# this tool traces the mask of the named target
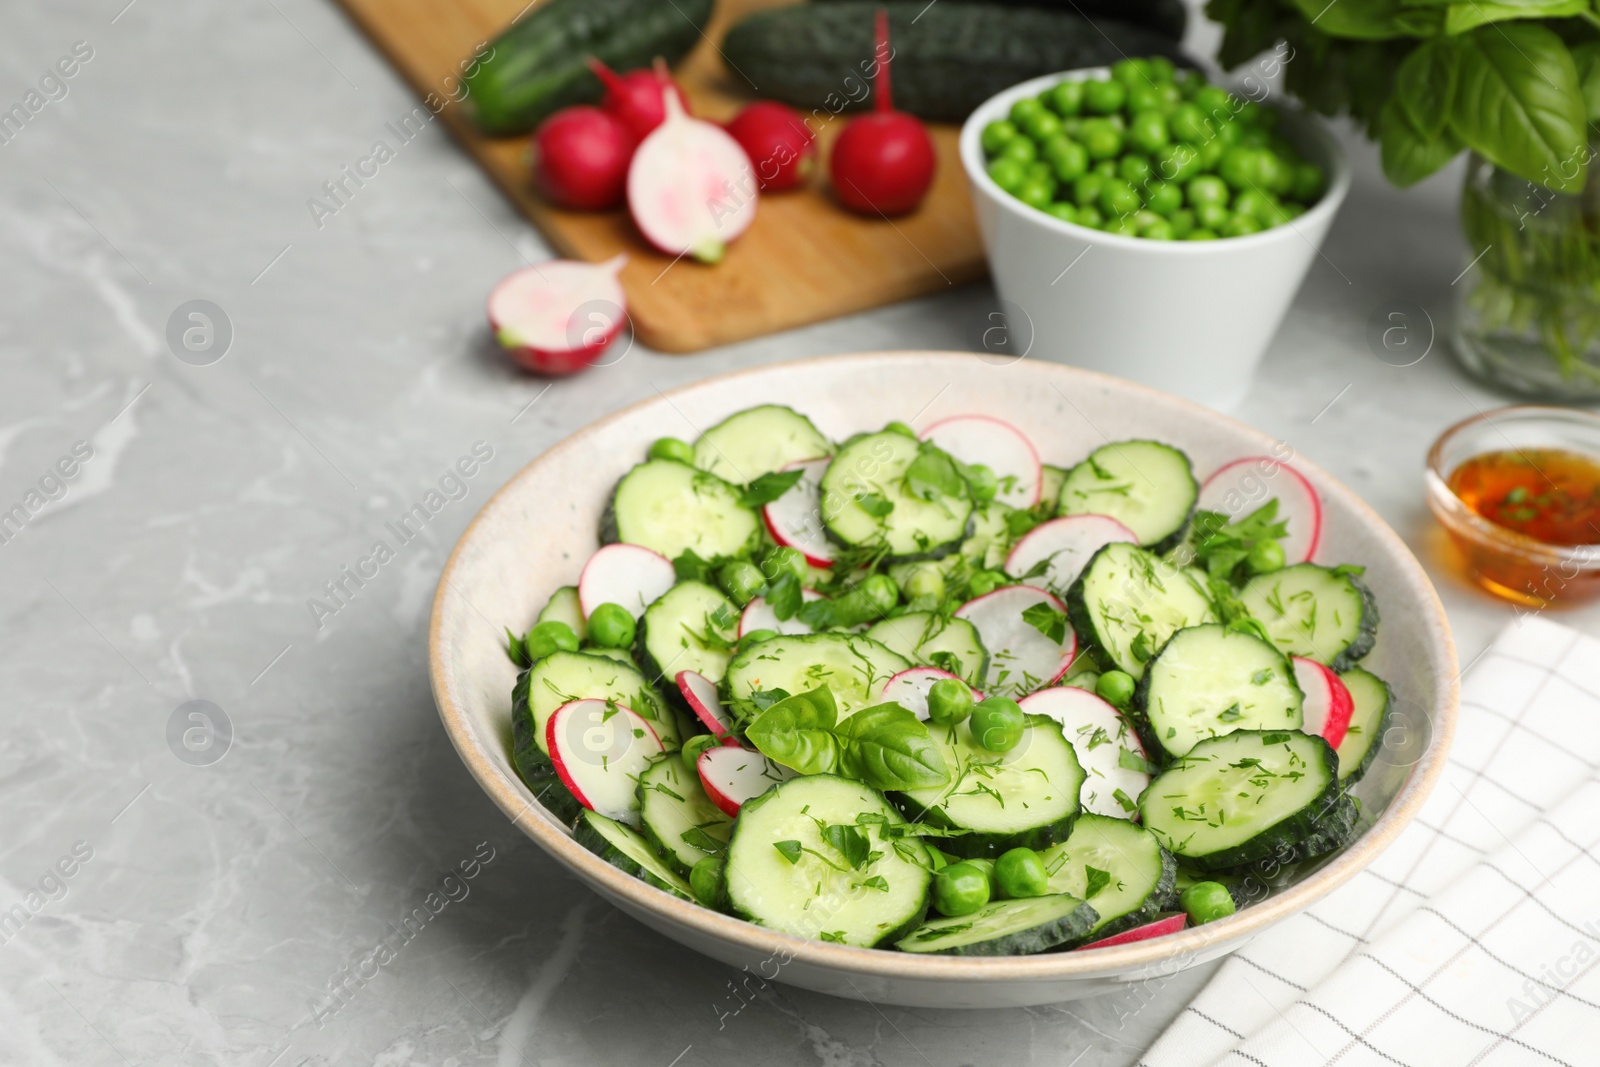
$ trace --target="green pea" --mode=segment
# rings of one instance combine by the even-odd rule
[[[738,645],[742,649],[761,642],[773,639],[781,635],[777,631],[764,628],[747,631],[739,640]]]
[[[1003,156],[989,163],[987,170],[990,177],[1000,188],[1009,193],[1015,194],[1027,179],[1026,164]]]
[[[1213,880],[1194,883],[1179,896],[1179,906],[1188,916],[1192,923],[1199,925],[1227,917],[1235,913],[1236,906],[1226,886]]]
[[[1219,232],[1222,237],[1240,237],[1258,233],[1264,228],[1260,222],[1249,216],[1233,213]]]
[[[694,457],[693,447],[680,439],[669,437],[658,438],[648,449],[648,458],[654,460],[671,460],[692,465]]]
[[[1147,74],[1150,80],[1158,83],[1169,84],[1173,83],[1176,71],[1175,67],[1171,60],[1163,56],[1151,56],[1144,60]]]
[[[1118,170],[1119,159],[1105,159],[1096,162],[1090,169],[1090,173],[1095,174],[1108,181],[1119,177]]]
[[[933,878],[933,903],[936,910],[946,916],[955,917],[975,913],[989,902],[991,895],[989,879],[985,871],[969,861],[963,861],[940,868]]]
[[[580,643],[576,633],[568,624],[554,620],[550,620],[536,624],[527,634],[524,643],[529,657],[535,660],[543,658],[557,651],[577,651]]]
[[[1078,220],[1078,209],[1074,204],[1059,200],[1053,202],[1044,209],[1046,213],[1060,221],[1077,224]]]
[[[1106,115],[1113,113],[1121,109],[1126,99],[1126,87],[1122,82],[1113,80],[1091,80],[1084,83],[1084,109],[1092,113]]]
[[[970,718],[975,702],[971,689],[958,678],[944,678],[934,682],[928,693],[929,720],[940,725],[956,725]]]
[[[983,570],[973,575],[969,580],[969,589],[973,596],[983,596],[1009,583],[1009,578],[1002,573],[991,570]]]
[[[1207,124],[1205,114],[1194,103],[1184,103],[1175,108],[1167,118],[1166,123],[1170,136],[1180,141],[1196,144],[1202,144],[1211,138],[1211,131]]]
[[[1257,541],[1250,549],[1245,561],[1249,572],[1256,575],[1268,573],[1282,569],[1286,563],[1285,553],[1280,542],[1272,539]]]
[[[1130,214],[1138,210],[1143,204],[1132,184],[1124,179],[1112,179],[1103,187],[1099,198],[1100,206],[1107,216],[1114,217]]]
[[[697,734],[687,739],[683,744],[679,754],[681,760],[687,770],[693,775],[697,775],[698,771],[697,767],[699,758],[705,751],[716,747],[721,743],[719,739],[709,734]]]
[[[1043,159],[1036,159],[1035,161],[1027,165],[1027,171],[1028,181],[1044,182],[1054,190],[1057,183],[1051,165]]]
[[[1226,90],[1212,85],[1206,85],[1195,91],[1194,102],[1206,115],[1220,119],[1224,116],[1232,116],[1237,109],[1236,98]]]
[[[1151,83],[1142,81],[1128,86],[1128,93],[1125,106],[1127,111],[1135,116],[1143,112],[1152,112],[1159,115],[1165,104],[1164,95],[1160,87]]]
[[[1119,708],[1126,707],[1132,699],[1136,684],[1132,676],[1126,672],[1118,670],[1112,670],[1101,675],[1096,685],[1095,692],[1103,699]]]
[[[1035,142],[1042,142],[1062,132],[1061,118],[1051,111],[1042,108],[1037,112],[1029,115],[1024,121],[1022,128]]]
[[[1227,205],[1231,195],[1227,185],[1220,177],[1202,174],[1190,180],[1186,188],[1186,201],[1190,206],[1198,209],[1205,204],[1216,204]]]
[[[1095,205],[1091,203],[1077,207],[1077,224],[1085,227],[1098,229],[1104,226],[1104,217]]]
[[[910,602],[926,598],[936,601],[942,600],[945,594],[946,586],[944,575],[936,565],[927,563],[909,565],[911,569],[902,576],[901,583],[905,595]]]
[[[1142,236],[1151,225],[1165,222],[1164,218],[1147,208],[1143,208],[1131,214],[1130,219],[1138,229]]]
[[[1129,123],[1127,137],[1132,146],[1147,154],[1154,154],[1170,142],[1170,135],[1167,123],[1160,113],[1153,110],[1144,110],[1135,114]]]
[[[1097,202],[1100,194],[1106,182],[1105,178],[1099,174],[1091,173],[1076,180],[1072,187],[1072,200],[1081,207]]]
[[[1214,231],[1219,230],[1226,222],[1230,215],[1229,209],[1223,204],[1212,202],[1195,205],[1194,212],[1198,228],[1208,229]]]
[[[900,588],[897,582],[887,574],[876,574],[865,579],[858,587],[870,602],[882,612],[887,612],[896,606],[900,599]]]
[[[1118,163],[1118,175],[1137,189],[1142,187],[1152,178],[1153,170],[1150,161],[1146,156],[1131,153],[1121,157]]]
[[[1002,697],[990,697],[979,703],[973,708],[970,727],[974,740],[983,748],[996,752],[1008,752],[1021,741],[1025,727],[1025,716],[1018,702]]]
[[[716,576],[718,585],[742,608],[764,591],[766,584],[765,578],[758,567],[746,560],[731,560],[717,569]]]
[[[1157,152],[1154,158],[1154,173],[1162,179],[1182,185],[1200,172],[1199,151],[1192,145],[1185,143],[1177,143],[1168,145]]]
[[[998,479],[993,470],[981,463],[966,467],[965,472],[969,490],[974,501],[983,504],[993,500],[999,488]]]
[[[1063,183],[1073,181],[1087,172],[1089,163],[1087,152],[1081,144],[1062,136],[1051,141],[1044,149],[1044,155],[1051,165],[1056,178]]]
[[[1264,223],[1273,212],[1274,204],[1268,195],[1256,188],[1245,188],[1234,197],[1232,209],[1235,213],[1249,217]]]
[[[1303,215],[1306,211],[1305,206],[1295,203],[1280,205],[1285,222],[1290,221]]]
[[[1013,899],[1046,895],[1049,891],[1049,874],[1040,854],[1031,848],[1017,847],[1002,853],[995,861],[995,878],[1001,897]]]
[[[1103,120],[1091,122],[1086,121],[1080,128],[1079,139],[1083,145],[1089,158],[1097,160],[1111,159],[1121,153],[1123,137],[1120,131]]]
[[[1131,237],[1140,237],[1140,228],[1130,215],[1122,215],[1114,218],[1103,227],[1104,232]]]
[[[1035,178],[1028,178],[1014,195],[1019,199],[1030,206],[1040,209],[1047,207],[1053,199],[1055,191],[1054,185]]]
[[[1062,81],[1047,92],[1050,106],[1060,115],[1064,117],[1077,115],[1083,108],[1083,84],[1079,81]]]
[[[719,899],[723,874],[724,861],[721,856],[710,855],[698,860],[691,869],[689,881],[693,895],[699,903],[708,908],[716,908]]]
[[[1195,213],[1188,209],[1180,209],[1171,213],[1168,218],[1175,239],[1184,239],[1195,227]]]
[[[587,632],[591,641],[598,646],[608,648],[626,648],[632,645],[636,631],[636,620],[622,605],[608,602],[599,605],[587,619]]]
[[[1006,119],[991,121],[984,127],[980,137],[981,144],[985,152],[990,156],[998,154],[1004,145],[1019,135],[1018,126]]]
[[[1295,199],[1308,204],[1314,202],[1322,196],[1326,188],[1326,177],[1321,168],[1311,162],[1302,162],[1295,165],[1290,195]]]
[[[1215,170],[1220,160],[1229,147],[1228,142],[1219,136],[1197,146],[1198,164],[1200,172],[1210,172]]]
[[[1037,98],[1025,97],[1015,102],[1010,109],[1008,117],[1018,128],[1025,128],[1025,124],[1028,117],[1044,110],[1044,106]]]
[[[1236,145],[1227,149],[1218,164],[1217,173],[1230,187],[1237,191],[1262,186],[1262,175],[1260,161],[1261,150],[1247,146]]]
[[[1206,84],[1204,77],[1198,70],[1186,69],[1181,71],[1176,71],[1173,76],[1173,82],[1186,97],[1190,97]]]
[[[763,560],[761,569],[769,582],[777,580],[785,573],[793,574],[797,580],[804,582],[809,576],[809,567],[803,554],[794,548],[780,545],[769,550]]]
[[[1173,226],[1165,219],[1160,219],[1159,221],[1143,228],[1140,233],[1143,238],[1151,240],[1176,240]]]
[[[1037,158],[1037,147],[1034,142],[1026,137],[1020,136],[1008,142],[1002,148],[999,158],[1013,160],[1022,165],[1032,164]]]
[[[1269,148],[1260,148],[1258,152],[1257,165],[1261,188],[1276,196],[1282,196],[1291,192],[1293,186],[1295,171],[1293,165]]]
[[[1125,86],[1130,86],[1149,82],[1153,80],[1149,77],[1147,61],[1141,58],[1128,58],[1113,64],[1110,70],[1111,76],[1114,81]]]
[[[1256,148],[1267,148],[1270,142],[1270,135],[1264,129],[1251,125],[1242,125],[1236,143],[1240,145]]]
[[[1220,142],[1225,148],[1240,145],[1243,134],[1244,127],[1233,121],[1230,115],[1219,115],[1216,120],[1214,139]]]
[[[1219,236],[1216,232],[1208,228],[1195,228],[1183,239],[1188,240],[1215,240]]]
[[[1145,203],[1150,210],[1162,216],[1171,216],[1181,208],[1183,203],[1183,191],[1178,185],[1158,179],[1150,181],[1145,188]]]

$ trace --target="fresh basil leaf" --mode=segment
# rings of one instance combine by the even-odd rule
[[[864,880],[860,883],[861,887],[887,892],[890,888],[886,879],[882,875],[877,875]]]
[[[841,750],[832,730],[838,718],[832,690],[825,685],[811,691],[785,698],[772,705],[758,715],[746,730],[746,739],[768,758],[803,774],[831,773],[838,768]]]
[[[1382,168],[1389,181],[1398,187],[1408,187],[1433,174],[1451,161],[1463,148],[1452,128],[1445,128],[1437,138],[1429,139],[1416,130],[1397,99],[1391,99],[1379,111],[1376,126],[1376,134],[1380,144]]]
[[[1445,33],[1452,36],[1462,34],[1482,25],[1516,19],[1542,19],[1576,16],[1588,10],[1590,0],[1500,0],[1494,3],[1483,0],[1466,0],[1451,4],[1446,8]]]
[[[866,834],[852,824],[830,824],[822,827],[821,835],[824,840],[843,856],[851,868],[859,869],[866,863],[870,853],[870,841]]]
[[[1592,122],[1600,119],[1600,41],[1591,40],[1572,46],[1570,50],[1578,73],[1588,119]]]
[[[1110,872],[1086,865],[1085,870],[1085,887],[1084,900],[1091,899],[1107,886],[1111,880]]]
[[[1410,7],[1397,0],[1338,0],[1330,4],[1325,0],[1293,0],[1294,5],[1317,30],[1334,37],[1364,40],[1380,40],[1399,37],[1425,37],[1437,35],[1443,27],[1445,13],[1437,7]]]
[[[764,598],[776,617],[781,621],[785,621],[793,617],[802,605],[803,601],[802,587],[794,572],[786,570],[770,583]]]
[[[838,725],[836,732],[842,751],[841,767],[845,774],[881,790],[905,790],[940,786],[949,783],[949,773],[940,747],[930,735],[926,726],[913,713],[896,703],[884,703],[855,712]]]
[[[769,690],[753,690],[749,700],[757,707],[758,711],[764,711],[780,701],[787,699],[790,695],[786,690],[779,688]]]
[[[528,654],[523,640],[507,628],[505,628],[507,639],[507,655],[516,667],[525,670],[531,666],[531,659]]]
[[[727,844],[726,840],[719,840],[700,827],[696,826],[683,831],[680,835],[680,839],[692,847],[710,854],[715,854],[724,851]]]
[[[1021,614],[1024,621],[1051,640],[1059,644],[1065,639],[1067,616],[1043,600],[1023,610]]]
[[[894,510],[893,502],[878,494],[864,493],[856,496],[855,501],[861,509],[874,518],[883,518]]]
[[[931,501],[940,497],[964,498],[968,495],[966,483],[956,462],[949,454],[931,443],[925,441],[920,444],[917,457],[907,468],[904,477],[904,485],[907,492],[918,499]]]
[[[692,549],[686,549],[683,553],[674,559],[673,564],[677,581],[697,581],[714,585],[714,573],[721,561],[720,559],[705,560]]]
[[[1576,193],[1583,189],[1587,159],[1586,117],[1576,67],[1561,38],[1541,24],[1521,21],[1480,27],[1457,38],[1458,78],[1450,127],[1462,141],[1501,168],[1556,190]]]
[[[839,611],[836,599],[818,599],[801,604],[796,614],[799,620],[815,631],[821,632],[841,624],[838,618]]]
[[[1454,42],[1447,37],[1425,41],[1409,54],[1396,70],[1395,95],[1415,130],[1426,140],[1435,140],[1442,134],[1448,121],[1457,78]]]
[[[795,840],[774,841],[774,846],[779,852],[791,865],[796,863],[802,853],[801,841]]]
[[[740,495],[739,502],[742,506],[749,508],[759,508],[778,499],[798,482],[804,473],[801,468],[787,471],[777,471],[762,475],[745,486]]]

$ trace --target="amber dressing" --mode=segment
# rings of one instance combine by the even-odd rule
[[[1462,463],[1449,477],[1449,487],[1463,503],[1489,521],[1547,544],[1566,546],[1600,544],[1600,460],[1578,453],[1554,448],[1487,452]]]

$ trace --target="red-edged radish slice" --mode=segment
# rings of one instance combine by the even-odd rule
[[[1057,518],[1041,524],[1023,536],[1010,551],[1004,565],[1006,573],[1032,586],[1048,590],[1058,596],[1064,596],[1095,552],[1106,544],[1119,542],[1138,543],[1138,537],[1119,521],[1108,516],[1093,514],[1080,514]],[[1047,568],[1041,573],[1029,575],[1041,563]]]
[[[1150,774],[1138,768],[1146,759],[1142,745],[1124,717],[1114,706],[1091,692],[1071,687],[1049,687],[1018,700],[1025,713],[1045,715],[1061,723],[1066,739],[1071,743],[1086,774],[1081,793],[1083,809],[1098,815],[1128,819],[1137,819],[1136,802],[1150,780]]]
[[[799,469],[803,472],[799,481],[781,496],[763,507],[763,519],[770,534],[779,545],[799,550],[811,566],[825,568],[832,566],[835,550],[824,530],[821,517],[821,500],[820,481],[832,460],[828,456],[790,464],[784,467],[784,471]]]
[[[1287,522],[1287,537],[1281,542],[1289,565],[1312,561],[1321,541],[1322,507],[1318,494],[1307,479],[1288,464],[1267,456],[1252,456],[1233,461],[1213,473],[1202,485],[1197,505],[1201,509],[1221,512],[1233,519],[1244,517],[1275,497],[1279,500],[1278,518]]]
[[[990,656],[984,687],[990,694],[1017,697],[1052,685],[1065,674],[1076,654],[1076,641],[1071,625],[1063,618],[1064,637],[1058,643],[1025,619],[1024,612],[1037,605],[1045,605],[1065,616],[1066,606],[1049,592],[1025,585],[1004,587],[969,601],[956,610],[955,615],[972,623]]]
[[[787,635],[804,635],[815,631],[795,615],[786,620],[779,620],[771,607],[763,597],[754,597],[741,614],[737,633],[740,638],[753,631],[764,629]],[[821,594],[805,588],[802,592],[802,602],[809,602],[825,598]]]
[[[719,808],[730,816],[737,816],[743,803],[760,795],[776,784],[795,776],[792,770],[769,760],[760,753],[740,747],[720,746],[707,749],[697,761],[697,769],[706,794]]]
[[[579,699],[560,706],[547,722],[547,746],[558,776],[579,803],[595,812],[637,828],[641,825],[636,781],[651,760],[664,751],[663,743],[647,721],[628,708],[600,699]]]
[[[1296,656],[1291,658],[1296,682],[1304,694],[1302,728],[1305,733],[1322,736],[1336,750],[1345,739],[1354,711],[1354,700],[1342,679],[1331,669],[1311,659]]]
[[[885,683],[881,691],[883,701],[893,701],[913,712],[919,720],[928,720],[928,693],[935,682],[945,679],[961,680],[956,675],[940,669],[931,667],[915,667],[891,676]],[[984,699],[983,694],[974,689],[973,694],[975,701]]]
[[[963,415],[940,420],[923,432],[922,436],[964,464],[986,466],[1001,480],[995,500],[1013,507],[1028,509],[1039,502],[1042,483],[1042,469],[1039,455],[1028,437],[1009,423],[986,415]]]
[[[689,670],[677,672],[675,680],[685,701],[696,716],[723,744],[738,745],[739,741],[732,733],[735,723],[721,700],[716,684],[697,672]]]
[[[675,256],[690,255],[703,262],[714,263],[722,259],[726,245],[744,232],[755,219],[758,199],[757,179],[741,145],[721,126],[689,117],[676,91],[664,91],[665,119],[636,148],[627,178],[627,200],[635,224],[646,239],[664,253]]]
[[[590,557],[582,570],[578,585],[580,607],[586,618],[603,603],[618,603],[637,619],[647,607],[676,584],[676,573],[672,562],[663,556],[642,546],[620,543],[603,546]]]
[[[1078,951],[1109,947],[1137,942],[1181,932],[1186,928],[1188,919],[1185,913],[1179,912],[1123,932],[1079,947]]]
[[[523,268],[506,276],[493,288],[486,303],[491,332],[513,360],[533,372],[549,375],[568,375],[592,364],[617,336],[628,320],[626,298],[618,276],[628,257],[622,254],[600,264],[561,259]]]

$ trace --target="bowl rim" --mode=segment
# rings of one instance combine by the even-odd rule
[[[761,365],[704,378],[646,397],[582,427],[533,458],[491,495],[461,534],[443,568],[431,609],[428,651],[430,681],[444,729],[470,773],[505,815],[559,862],[608,894],[698,933],[758,954],[778,955],[815,967],[883,979],[946,983],[981,981],[1029,982],[1109,977],[1184,962],[1219,942],[1235,946],[1311,905],[1348,881],[1377,858],[1414,819],[1444,772],[1459,713],[1461,672],[1454,640],[1442,603],[1422,567],[1400,537],[1368,504],[1321,468],[1297,456],[1295,463],[1348,500],[1358,515],[1411,571],[1412,592],[1420,595],[1425,622],[1445,656],[1434,674],[1438,693],[1428,742],[1385,812],[1361,838],[1303,880],[1226,918],[1175,934],[1087,952],[1056,952],[1028,956],[974,957],[925,955],[841,945],[796,937],[682,899],[617,868],[577,842],[554,818],[536,811],[517,792],[526,787],[496,766],[451,688],[442,645],[446,606],[459,595],[452,579],[479,525],[500,500],[553,453],[583,447],[586,438],[651,406],[711,384],[788,369],[888,360],[925,367],[928,361],[967,361],[976,357],[970,351],[900,350],[818,356]],[[1201,418],[1218,421],[1269,448],[1274,439],[1244,423],[1192,401],[1135,382],[1075,367],[1033,360],[1040,372],[1088,380],[1178,403]]]
[[[1066,222],[1029,206],[999,187],[985,170],[980,142],[982,127],[1020,98],[1031,96],[1063,80],[1084,80],[1111,72],[1104,66],[1072,69],[1028,79],[991,96],[968,116],[959,131],[958,154],[972,188],[1017,218],[1050,231],[1091,243],[1126,249],[1140,248],[1159,255],[1202,256],[1224,250],[1250,251],[1292,236],[1309,241],[1296,224],[1302,221],[1313,227],[1328,227],[1352,185],[1352,173],[1342,147],[1318,118],[1301,107],[1274,106],[1319,145],[1331,164],[1328,187],[1321,199],[1301,216],[1282,225],[1241,237],[1220,238],[1215,241],[1162,241],[1122,235]]]

